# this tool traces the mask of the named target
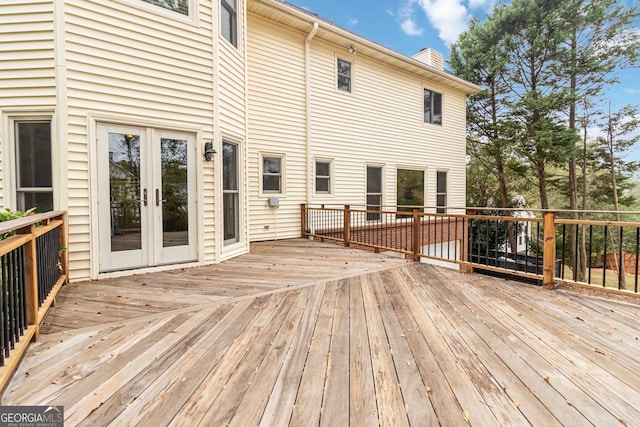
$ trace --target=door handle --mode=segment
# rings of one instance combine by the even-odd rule
[[[155,190],[156,206],[159,206],[160,204],[160,202],[166,202],[166,199],[160,199],[160,193],[159,189],[157,189]]]
[[[147,188],[143,189],[143,205],[146,206],[148,205],[148,201]]]

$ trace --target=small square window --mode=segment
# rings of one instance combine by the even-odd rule
[[[283,157],[274,156],[262,156],[262,191],[266,193],[282,194]]]
[[[424,89],[424,122],[429,123],[442,125],[442,94],[428,89]]]
[[[331,162],[327,161],[315,161],[315,190],[316,194],[331,194]]]
[[[352,77],[351,62],[341,59],[337,59],[337,88],[342,91],[351,92],[351,81]]]
[[[222,37],[225,39],[235,47],[237,47],[237,0],[221,0],[221,7],[220,11],[221,25],[220,23]]]

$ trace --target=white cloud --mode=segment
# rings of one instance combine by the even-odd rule
[[[632,88],[626,88],[624,89],[625,93],[632,94],[640,94],[640,89]]]
[[[410,0],[410,2],[416,1],[421,7],[426,15],[431,25],[438,30],[439,36],[448,46],[456,41],[459,35],[467,29],[470,17],[466,7],[462,4],[461,0]]]
[[[494,0],[469,0],[469,7],[473,9],[480,8],[484,8],[484,7],[492,4]]]
[[[423,33],[423,29],[417,26],[415,22],[412,19],[408,18],[401,23],[401,28],[404,33],[410,36],[418,36],[422,34]]]
[[[386,13],[390,16],[394,16],[394,12],[392,10],[388,9],[386,9]]]
[[[358,24],[359,20],[356,18],[349,18],[349,22],[350,26],[354,26]]]

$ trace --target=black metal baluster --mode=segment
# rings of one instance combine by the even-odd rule
[[[634,280],[634,292],[638,293],[638,263],[639,249],[640,231],[640,227],[636,227],[635,253],[635,259]]]
[[[8,345],[8,339],[6,323],[8,318],[7,314],[6,305],[7,300],[6,285],[8,280],[7,273],[8,264],[6,255],[3,255],[0,259],[0,265],[2,269],[1,275],[2,279],[2,283],[0,285],[0,317],[1,315],[0,324],[0,337],[2,348],[0,359],[0,365],[4,367],[4,358],[9,356]]]
[[[536,274],[539,274],[540,268],[539,261],[540,263],[540,251],[541,247],[540,244],[540,222],[537,222],[536,229],[536,247],[537,245],[536,252]],[[543,251],[543,257],[544,255],[544,246],[542,246]]]
[[[608,228],[605,224],[604,229],[604,253],[603,272],[603,276],[602,287],[606,287],[606,279],[607,259],[607,230]]]
[[[588,283],[591,284],[591,280],[592,262],[592,238],[593,226],[591,223],[589,226],[589,243],[588,264]]]
[[[626,275],[624,259],[623,244],[623,227],[619,226],[618,252],[619,256],[618,261],[618,290],[622,289],[622,284],[624,279],[626,279]]]

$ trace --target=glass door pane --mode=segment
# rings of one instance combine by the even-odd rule
[[[167,247],[189,245],[189,199],[188,176],[188,140],[161,138],[161,162],[162,198],[161,202],[162,208],[162,246]]]
[[[224,240],[225,244],[233,243],[239,241],[239,188],[238,171],[238,145],[233,143],[223,142],[223,224]]]
[[[110,199],[111,247],[111,252],[116,252],[132,250],[138,250],[142,248],[142,233],[141,200],[145,197],[141,194],[140,175],[140,136],[132,134],[114,133],[109,132],[108,138],[109,183]]]

